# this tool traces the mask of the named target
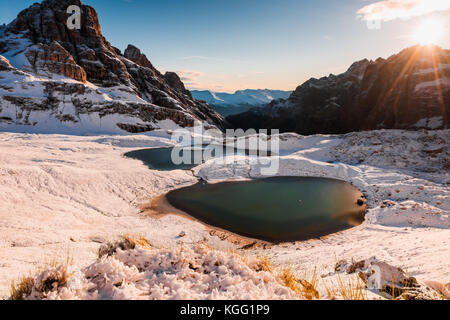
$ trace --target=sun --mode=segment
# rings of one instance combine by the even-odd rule
[[[444,25],[442,21],[436,20],[424,20],[418,27],[413,37],[415,41],[422,45],[430,45],[435,44],[442,39],[444,30]]]

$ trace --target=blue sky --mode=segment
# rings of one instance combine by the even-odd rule
[[[345,71],[352,62],[365,58],[387,57],[417,42],[412,36],[423,19],[443,20],[447,35],[449,30],[445,23],[450,20],[450,11],[441,6],[438,11],[424,14],[413,14],[408,20],[382,16],[381,28],[376,30],[369,29],[366,22],[357,17],[358,10],[379,2],[383,3],[396,0],[309,0],[151,0],[83,0],[85,4],[93,6],[98,12],[103,33],[111,44],[123,50],[130,42],[140,48],[160,71],[178,71],[191,89],[211,89],[217,91],[233,91],[237,89],[252,88],[293,89],[307,79]],[[23,9],[37,0],[0,0],[0,23],[8,23]],[[450,36],[438,38],[436,43],[446,48],[450,48]],[[366,17],[370,17],[372,7],[365,11]],[[441,4],[450,0],[435,0]],[[423,0],[397,0],[419,2]],[[393,14],[401,15],[398,11]]]

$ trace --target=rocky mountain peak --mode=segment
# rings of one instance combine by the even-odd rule
[[[140,49],[130,44],[129,44],[124,53],[124,57],[134,62],[143,67],[149,68],[153,69],[153,67],[149,60],[147,58],[145,54],[141,53]]]
[[[189,96],[192,97],[191,93],[186,89],[184,84],[181,80],[179,76],[174,72],[165,72],[164,77],[172,89],[176,90],[178,92]]]
[[[370,65],[371,61],[370,61],[367,59],[363,59],[352,64],[346,72],[346,74],[348,74],[356,76],[362,78],[368,66]]]
[[[19,13],[18,17],[5,28],[6,39],[0,42],[0,53],[14,49],[26,39],[35,45],[41,44],[51,46],[55,40],[70,54],[75,62],[84,69],[88,81],[105,86],[111,86],[121,82],[128,85],[130,79],[126,67],[118,58],[117,53],[110,44],[102,35],[97,13],[94,8],[83,4],[78,0],[47,0],[40,3],[36,3]],[[71,5],[78,5],[81,10],[81,30],[70,30],[67,26],[67,8]]]
[[[164,76],[155,69],[147,57],[135,46],[129,45],[123,55],[104,38],[96,10],[78,0],[46,0],[41,3],[36,3],[19,13],[15,20],[0,30],[0,43],[1,69],[13,68],[55,81],[57,75],[72,79],[84,84],[90,83],[99,88],[92,93],[92,86],[83,88],[78,85],[65,85],[44,84],[43,96],[56,95],[55,88],[59,91],[59,98],[54,97],[37,103],[29,101],[30,110],[56,110],[55,105],[59,101],[64,103],[69,100],[76,107],[73,114],[61,114],[61,118],[73,123],[81,122],[80,115],[93,112],[103,117],[105,115],[120,114],[122,118],[131,116],[133,120],[129,123],[119,122],[116,127],[129,132],[144,132],[159,128],[156,123],[168,119],[183,127],[193,125],[196,120],[208,123],[210,126],[224,128],[224,120],[205,103],[194,99],[176,74],[169,73]],[[79,30],[70,30],[67,26],[68,13],[67,8],[71,5],[78,5],[81,11],[81,25]],[[15,107],[23,103],[14,98],[5,98]],[[83,98],[76,96],[61,96],[61,92],[68,95],[84,93]],[[26,125],[33,124],[27,115]],[[22,117],[16,123],[24,123]],[[0,91],[0,98],[5,94]],[[0,99],[0,114],[2,109]]]

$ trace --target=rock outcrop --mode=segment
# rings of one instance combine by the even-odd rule
[[[8,71],[12,69],[12,67],[10,63],[7,59],[2,56],[0,56],[0,71]]]
[[[67,101],[71,101],[74,113],[64,119],[77,119],[81,124],[79,106],[83,105],[81,114],[101,114],[101,118],[113,115],[132,118],[125,121],[117,122],[116,129],[129,132],[145,132],[160,128],[159,121],[171,120],[180,126],[191,126],[197,121],[202,121],[211,127],[224,128],[224,119],[205,103],[195,100],[176,74],[172,73],[161,74],[141,51],[133,45],[129,45],[123,54],[103,37],[97,13],[92,7],[85,5],[79,0],[46,0],[41,3],[36,3],[21,12],[15,20],[0,30],[0,71],[7,71],[11,64],[16,73],[23,76],[24,81],[31,81],[20,72],[40,75],[51,81],[66,81],[52,75],[58,75],[86,84],[86,92],[91,92],[94,85],[94,95],[78,96],[74,93],[67,97],[60,91],[57,96],[52,96],[51,104],[47,108],[58,114],[58,108],[66,108]],[[71,4],[81,7],[81,29],[70,30],[67,26],[67,9]],[[5,100],[5,96],[14,96],[14,92],[5,93],[0,90],[0,110],[10,114],[11,101]],[[43,105],[49,100],[46,92],[42,91],[42,95],[35,96],[34,104]],[[41,78],[38,87],[47,87],[47,83]],[[37,87],[36,83],[23,83],[24,87]],[[12,124],[24,125],[19,119]],[[35,116],[30,113],[30,119]]]
[[[130,60],[143,67],[154,69],[152,64],[151,63],[144,54],[141,53],[140,49],[130,44],[127,48],[124,53],[124,57]]]
[[[338,262],[335,267],[335,271],[339,273],[357,274],[367,288],[372,290],[390,299],[405,300],[440,300],[445,298],[440,290],[434,288],[426,283],[420,282],[416,278],[408,276],[406,272],[400,268],[391,265],[385,262],[378,260],[375,256],[369,259],[349,262],[344,260]]]
[[[63,75],[67,77],[81,82],[86,83],[86,73],[83,68],[78,65],[73,58],[57,41],[53,41],[50,45],[39,43],[33,48],[26,51],[25,55],[32,68],[35,73],[50,72],[47,76],[51,77],[51,73]]]
[[[382,129],[441,129],[449,127],[450,119],[450,50],[427,46],[416,46],[404,50],[388,59],[379,59],[375,61],[363,60],[355,63],[343,74],[309,80],[297,88],[288,99],[275,101],[262,109],[254,109],[246,113],[227,118],[235,127],[250,128],[270,128],[296,132],[301,134],[332,133],[346,133],[354,131]]]
[[[178,92],[182,94],[184,94],[192,98],[191,92],[190,92],[185,88],[184,84],[176,73],[172,72],[165,72],[164,77],[171,88]]]
[[[11,34],[20,35],[30,40],[34,44],[50,44],[56,41],[70,53],[81,67],[85,70],[89,81],[102,86],[110,86],[120,82],[126,83],[130,79],[125,66],[118,58],[116,52],[107,40],[102,35],[97,13],[92,7],[84,5],[80,0],[47,0],[40,3],[36,3],[19,13],[18,17],[8,25],[4,31],[5,35]],[[67,27],[67,20],[69,16],[66,11],[70,5],[75,5],[81,8],[81,30],[69,30]],[[4,43],[8,44],[7,39]]]

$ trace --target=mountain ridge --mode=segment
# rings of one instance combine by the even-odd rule
[[[283,131],[290,131],[302,134],[337,134],[355,131],[383,129],[443,129],[449,127],[450,119],[450,51],[436,46],[412,46],[386,59],[380,58],[374,61],[365,59],[353,63],[347,71],[339,75],[332,75],[318,79],[312,78],[297,87],[288,99],[274,101],[262,108],[254,109],[244,113],[227,117],[232,126],[246,129],[251,128],[279,129]]]
[[[275,100],[288,98],[293,91],[289,91],[266,89],[246,89],[244,90],[238,90],[233,93],[220,92],[216,92],[208,90],[198,91],[200,90],[191,90],[192,94],[195,99],[206,102],[216,111],[223,116],[228,116],[245,112],[255,107],[261,107]]]
[[[230,106],[230,107],[243,104],[254,105],[266,104],[274,100],[283,99],[288,98],[292,91],[265,89],[247,89],[243,90],[238,90],[233,93],[221,92],[217,92],[209,90],[191,90],[192,95],[197,99],[205,101],[209,104],[217,105]]]

